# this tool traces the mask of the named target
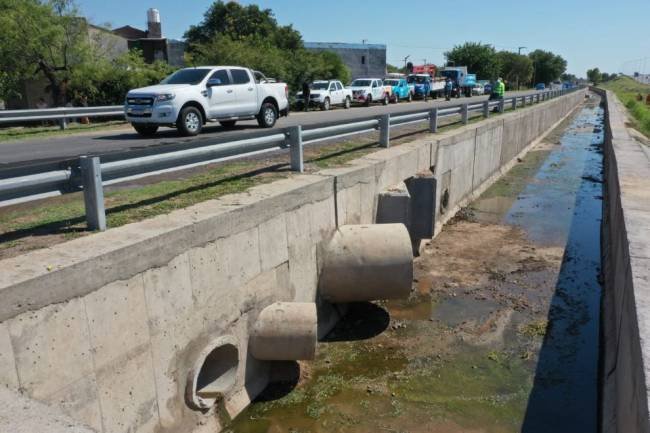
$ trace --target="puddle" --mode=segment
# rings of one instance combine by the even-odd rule
[[[234,420],[227,431],[250,433],[301,432],[390,432],[479,433],[596,432],[596,413],[599,309],[600,289],[598,282],[601,189],[602,112],[593,96],[590,105],[585,105],[571,121],[552,134],[546,145],[534,150],[471,206],[472,217],[449,224],[416,261],[413,293],[409,300],[350,305],[349,314],[319,346],[316,361],[299,364],[301,377],[278,391],[271,388]]]

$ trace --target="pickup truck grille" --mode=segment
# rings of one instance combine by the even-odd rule
[[[149,97],[128,97],[127,100],[127,104],[132,105],[144,105],[149,106],[153,105],[153,98]]]

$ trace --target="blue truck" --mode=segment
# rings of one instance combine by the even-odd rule
[[[458,98],[462,95],[468,97],[472,97],[472,89],[476,86],[477,78],[475,74],[469,74],[467,71],[467,67],[463,66],[455,67],[457,66],[449,66],[443,68],[440,72],[441,76],[452,80],[453,85],[452,96]]]

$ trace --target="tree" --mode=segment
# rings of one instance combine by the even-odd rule
[[[159,83],[165,77],[173,72],[173,68],[161,61],[157,61],[152,64],[147,64],[139,50],[132,50],[112,60],[102,56],[98,56],[78,67],[73,71],[68,89],[69,98],[81,103],[85,96],[89,105],[114,105],[122,104],[126,93],[131,89],[143,87]]]
[[[42,74],[48,81],[47,90],[51,93],[55,105],[61,105],[65,102],[67,89],[74,69],[86,61],[90,53],[86,21],[78,18],[76,8],[72,0],[51,0],[47,2],[38,0],[0,0],[0,68],[3,72],[0,76],[0,97],[5,98],[18,95],[19,83],[26,78]]]
[[[185,35],[190,45],[188,59],[191,64],[237,64],[261,71],[268,76],[286,81],[292,89],[297,89],[303,81],[317,79],[338,79],[344,82],[350,81],[350,72],[338,55],[332,52],[324,52],[316,53],[305,50],[300,33],[289,26],[279,26],[270,9],[260,10],[256,5],[242,6],[234,2],[217,1],[208,8],[201,23],[190,28]]]
[[[212,4],[205,13],[203,21],[199,24],[191,26],[185,34],[185,38],[190,45],[190,50],[197,44],[206,44],[218,36],[225,35],[233,41],[265,40],[270,42],[279,49],[296,50],[304,47],[300,33],[291,26],[279,26],[271,10],[267,9],[262,10],[256,5],[243,6],[233,1],[224,2],[220,0]]]
[[[600,68],[595,68],[587,70],[587,76],[588,80],[594,84],[596,84],[600,83],[602,79],[602,75],[599,69]]]
[[[495,49],[490,45],[477,42],[467,42],[462,45],[458,45],[444,54],[448,62],[452,62],[457,66],[467,66],[468,72],[476,74],[478,79],[494,79],[498,76],[500,69],[499,61],[496,55]]]
[[[519,83],[528,83],[532,77],[533,71],[533,64],[529,57],[508,51],[500,51],[497,55],[500,66],[500,74],[506,82],[512,83],[516,83],[517,89],[519,88]]]
[[[578,79],[574,74],[564,73],[560,77],[563,82],[571,82],[573,83],[578,81]]]
[[[391,64],[387,64],[386,67],[388,73],[404,73],[403,68],[398,67]]]
[[[562,57],[551,52],[538,49],[529,54],[529,58],[532,60],[534,69],[533,78],[533,83],[545,83],[547,84],[558,79],[566,70],[567,62]]]

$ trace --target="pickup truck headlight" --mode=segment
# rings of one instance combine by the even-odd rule
[[[155,97],[155,102],[158,103],[169,101],[174,99],[175,95],[171,93],[167,93],[169,94],[160,94]]]

